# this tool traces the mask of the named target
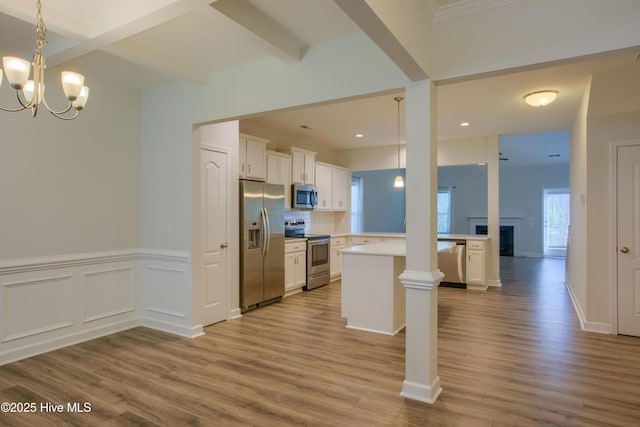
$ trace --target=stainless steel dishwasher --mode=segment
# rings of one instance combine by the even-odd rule
[[[443,283],[461,284],[465,284],[466,258],[465,254],[466,250],[466,240],[444,239],[440,239],[438,241],[454,243],[451,247],[439,249],[438,252],[438,269],[444,274]]]

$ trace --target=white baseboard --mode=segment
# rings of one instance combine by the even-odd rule
[[[195,326],[191,327],[168,321],[152,318],[142,318],[140,321],[140,326],[142,326],[179,336],[187,338],[196,338],[204,334],[202,325]]]
[[[570,285],[565,282],[565,285],[567,289],[580,323],[581,329],[588,332],[593,332],[597,333],[610,334],[612,333],[612,326],[608,323],[595,322],[586,320],[584,313]]]
[[[228,319],[229,320],[242,318],[241,308],[234,308],[229,312]]]
[[[415,400],[425,402],[433,405],[443,390],[440,386],[440,378],[436,377],[434,381],[429,385],[417,383],[405,380],[403,383],[403,388],[401,394],[401,396]]]
[[[487,281],[487,285],[490,287],[502,287],[502,284],[501,279],[492,279],[494,280],[489,280]]]
[[[45,339],[5,351],[0,351],[0,366],[23,359],[31,357],[76,344],[119,332],[139,326],[138,318],[130,320],[125,320],[108,324],[104,326],[83,330],[49,339]]]

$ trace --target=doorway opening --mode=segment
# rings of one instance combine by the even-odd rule
[[[544,256],[559,257],[565,257],[566,255],[568,236],[568,229],[570,218],[570,196],[568,188],[558,188],[554,189],[545,189],[543,192],[543,214],[544,218],[543,235],[543,246]]]

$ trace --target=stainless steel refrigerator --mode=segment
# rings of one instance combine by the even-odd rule
[[[284,185],[241,180],[240,185],[240,304],[242,312],[263,304],[280,300],[284,294]]]

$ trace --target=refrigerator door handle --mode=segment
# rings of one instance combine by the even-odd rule
[[[260,232],[262,241],[261,244],[261,254],[263,258],[266,254],[266,241],[267,233],[266,226],[267,228],[266,221],[266,217],[264,212],[264,208],[260,208],[260,215],[261,223]]]
[[[265,257],[269,250],[271,238],[271,229],[270,225],[268,212],[267,208],[263,208],[264,210],[264,216],[266,223],[267,226],[266,231],[266,237],[265,246],[266,246],[265,253]]]

